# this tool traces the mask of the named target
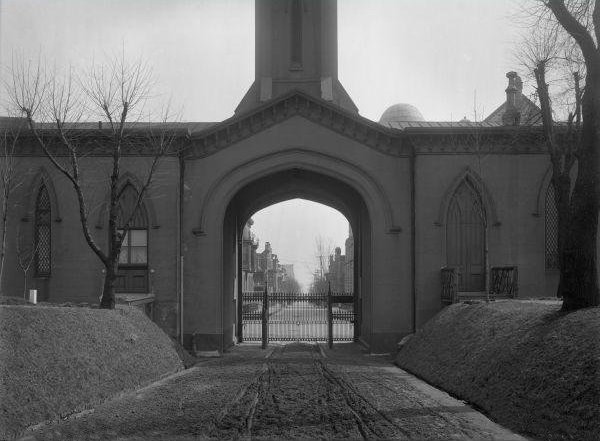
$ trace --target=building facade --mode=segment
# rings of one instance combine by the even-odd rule
[[[336,293],[354,293],[354,241],[351,228],[349,225],[349,235],[345,242],[345,254],[341,254],[341,247],[336,247],[333,254],[329,256],[328,271],[325,277],[332,291]]]
[[[354,291],[354,240],[352,232],[352,228],[349,226],[348,236],[345,242],[345,269],[344,288],[344,292],[349,293],[353,293]]]
[[[352,235],[345,247],[345,269],[354,275],[351,288],[344,279],[343,288],[361,298],[360,340],[374,352],[394,350],[397,341],[421,326],[442,308],[440,268],[453,265],[461,269],[460,290],[478,292],[484,290],[491,265],[516,265],[519,269],[519,296],[544,297],[553,294],[557,281],[550,175],[550,162],[539,127],[525,123],[517,101],[522,93],[512,73],[502,117],[482,122],[426,122],[410,105],[393,106],[378,123],[362,117],[338,79],[336,1],[256,0],[256,78],[231,118],[217,124],[193,123],[178,125],[177,150],[162,160],[130,233],[120,263],[120,290],[132,295],[146,296],[154,302],[154,320],[169,334],[181,337],[187,347],[197,350],[226,350],[240,333],[236,317],[240,292],[266,283],[278,288],[277,260],[269,246],[261,254],[245,223],[255,212],[270,205],[298,197],[329,205],[344,214],[350,223]],[[14,192],[15,207],[9,211],[7,253],[2,291],[22,293],[24,278],[19,263],[28,247],[37,249],[33,271],[27,273],[28,285],[37,288],[44,300],[97,303],[102,289],[102,266],[81,235],[77,201],[69,182],[47,161],[30,134],[21,135],[16,166],[23,182]],[[106,246],[106,199],[97,183],[105,181],[111,157],[99,152],[82,163],[81,177],[85,180],[95,241]],[[152,159],[143,149],[125,155],[120,190],[120,210],[127,214]],[[81,132],[90,138],[98,137],[101,129],[82,125]],[[255,278],[255,268],[265,268],[263,280]],[[5,118],[0,123],[10,127],[16,122]]]
[[[241,276],[241,292],[264,291],[265,286],[269,292],[273,292],[281,290],[284,286],[284,282],[289,278],[293,278],[293,265],[284,265],[280,264],[277,256],[273,252],[270,242],[265,242],[265,246],[262,252],[258,253],[259,244],[258,240],[251,230],[253,224],[253,220],[249,219],[244,226],[242,232],[241,252],[242,258],[240,274]]]
[[[346,256],[341,254],[341,247],[336,247],[333,254],[329,256],[328,271],[326,277],[332,291],[338,293],[343,292],[345,288],[346,274]]]

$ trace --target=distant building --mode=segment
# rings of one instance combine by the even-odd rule
[[[345,270],[344,287],[344,291],[348,293],[354,293],[354,241],[352,229],[349,225],[349,234],[345,242]]]
[[[258,242],[251,230],[254,221],[251,218],[244,227],[242,237],[242,291],[246,292],[249,291],[254,291],[255,275],[258,266],[257,255]]]
[[[345,288],[346,264],[345,260],[345,256],[341,254],[341,250],[340,246],[335,248],[335,253],[329,257],[329,271],[327,275],[327,279],[330,283],[331,288],[332,292],[343,292]]]
[[[336,247],[334,253],[329,258],[328,272],[325,276],[327,281],[330,285],[333,292],[337,292],[354,293],[354,240],[351,227],[349,226],[349,234],[345,242],[345,255],[341,254],[341,247]]]
[[[284,272],[284,275],[285,279],[291,279],[289,278],[295,279],[294,269],[294,265],[292,264],[282,264],[281,266]]]
[[[251,218],[243,229],[242,242],[242,292],[255,291],[263,291],[266,285],[269,292],[277,291],[281,289],[283,282],[288,278],[294,276],[293,265],[281,265],[276,254],[274,254],[270,242],[265,242],[265,248],[261,253],[257,252],[259,245],[258,241],[251,230],[253,223]]]
[[[502,104],[487,117],[484,120],[484,122],[506,126],[531,125],[537,125],[541,124],[541,112],[540,108],[522,93],[523,83],[517,72],[511,71],[506,74],[509,84],[505,90],[506,94],[506,101]]]

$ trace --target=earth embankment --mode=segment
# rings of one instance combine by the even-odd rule
[[[48,420],[54,420],[91,407],[124,391],[135,389],[183,368],[182,362],[169,337],[140,311],[134,308],[122,310],[108,310],[74,307],[0,305],[0,439],[9,439],[15,437],[27,427]]]
[[[408,341],[400,351],[396,359],[398,365],[431,383],[482,409],[496,421],[517,431],[545,440],[597,440],[600,432],[600,308],[589,308],[565,314],[560,311],[560,304],[556,302],[499,301],[490,303],[458,304],[447,307],[431,320]]]

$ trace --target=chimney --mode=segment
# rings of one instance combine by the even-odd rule
[[[506,93],[506,100],[505,111],[501,118],[504,125],[519,125],[521,116],[519,106],[522,93],[522,81],[516,72],[511,71],[506,74],[508,81],[508,86],[505,91]]]

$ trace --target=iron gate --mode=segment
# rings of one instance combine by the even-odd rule
[[[269,292],[265,291],[259,292],[244,292],[242,296],[240,341],[262,341],[264,346],[269,341],[306,341],[319,342],[350,341],[356,340],[359,327],[355,295],[347,293],[305,293]]]

